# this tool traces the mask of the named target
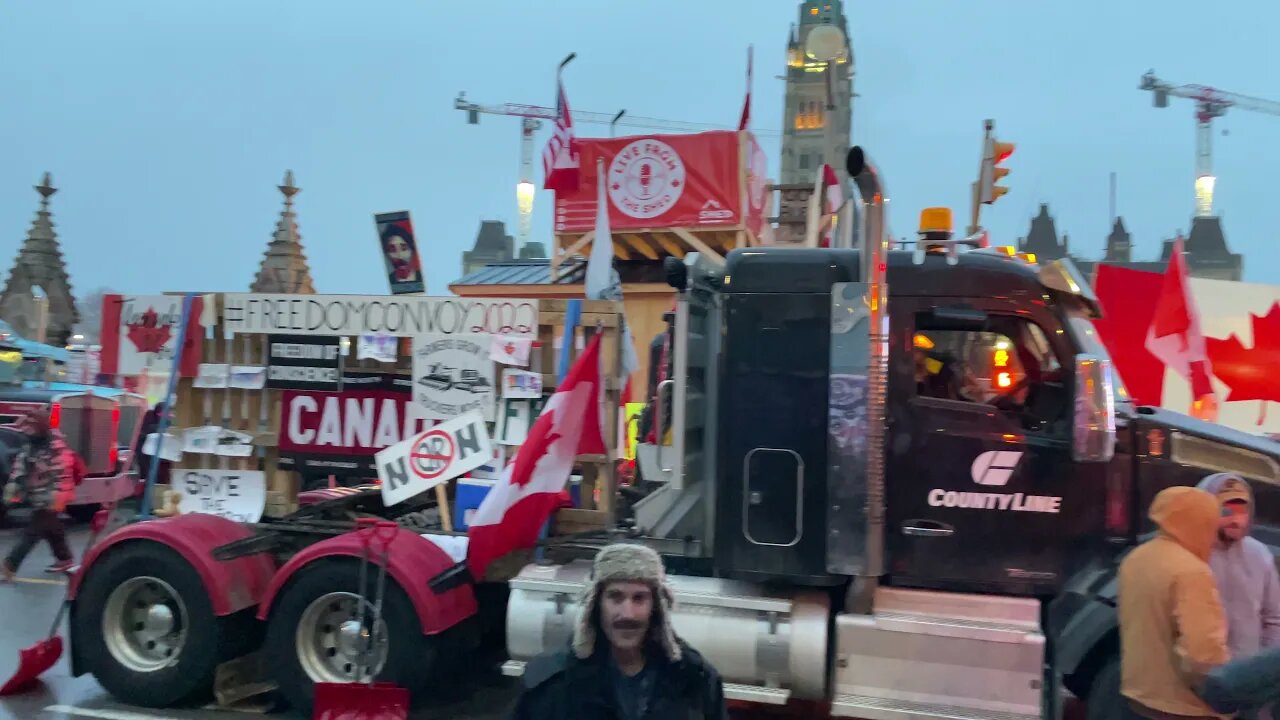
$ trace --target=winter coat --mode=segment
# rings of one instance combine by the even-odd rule
[[[1274,557],[1266,544],[1247,536],[1237,542],[1227,544],[1219,540],[1213,548],[1209,563],[1215,577],[1220,598],[1226,614],[1228,630],[1228,646],[1233,657],[1241,658],[1253,655],[1264,649],[1280,646],[1280,575],[1277,571]],[[1229,474],[1219,473],[1206,478],[1197,486],[1217,496],[1231,478],[1247,497],[1251,522],[1254,511],[1252,491],[1247,482]]]
[[[607,645],[602,641],[596,652],[585,659],[578,658],[569,646],[536,657],[528,665],[523,677],[522,692],[510,720],[621,720],[625,717],[616,706]],[[681,658],[673,662],[664,659],[656,652],[650,662],[657,674],[653,681],[649,704],[643,720],[727,720],[722,681],[717,671],[694,650],[679,640]]]
[[[1208,559],[1216,541],[1220,507],[1216,497],[1202,490],[1188,487],[1171,487],[1160,492],[1153,501],[1148,515],[1158,528],[1158,534],[1132,551],[1120,564],[1118,602],[1122,667],[1121,691],[1137,713],[1156,718],[1162,713],[1191,717],[1212,717],[1216,713],[1194,692],[1207,672],[1229,660],[1226,621]]]
[[[73,491],[75,484],[72,472],[71,451],[58,431],[52,429],[46,439],[31,441],[20,449],[14,458],[10,476],[13,481],[20,483],[23,498],[30,507],[37,510],[53,507],[55,493]]]

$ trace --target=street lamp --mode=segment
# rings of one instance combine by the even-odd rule
[[[32,290],[32,295],[35,306],[36,315],[35,340],[40,343],[46,342],[47,329],[48,299],[47,292],[39,285],[33,285]]]

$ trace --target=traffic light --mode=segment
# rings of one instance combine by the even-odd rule
[[[1011,172],[1008,168],[1000,167],[1000,163],[1008,159],[1014,153],[1015,144],[998,141],[988,133],[984,143],[984,148],[980,179],[980,202],[984,204],[991,204],[1004,195],[1008,193],[1008,188],[996,184]]]

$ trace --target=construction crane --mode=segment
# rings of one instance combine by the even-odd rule
[[[1168,96],[1173,96],[1193,100],[1196,104],[1197,137],[1195,194],[1196,202],[1196,216],[1209,218],[1213,211],[1213,196],[1216,179],[1212,170],[1212,119],[1224,116],[1229,108],[1235,108],[1280,116],[1280,102],[1222,91],[1208,86],[1191,84],[1176,85],[1157,78],[1152,69],[1142,76],[1139,89],[1153,93],[1153,103],[1156,108],[1168,107]]]
[[[532,213],[536,187],[533,178],[534,133],[540,128],[543,120],[554,121],[556,117],[556,108],[510,103],[491,105],[480,104],[467,100],[465,92],[460,92],[455,101],[455,108],[467,112],[469,124],[478,124],[481,114],[501,115],[521,118],[520,178],[517,185],[517,201],[519,213],[518,246],[523,249],[531,232]],[[614,114],[572,111],[572,119],[575,124],[581,123],[608,125],[612,128],[625,127],[674,132],[697,132],[728,129],[722,125],[676,121],[626,115],[624,110]],[[752,129],[756,137],[777,137],[781,134],[776,131]]]

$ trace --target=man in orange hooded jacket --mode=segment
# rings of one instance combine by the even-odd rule
[[[1204,490],[1188,487],[1171,487],[1160,492],[1153,501],[1148,514],[1159,530],[1155,537],[1133,550],[1120,565],[1118,608],[1121,642],[1121,692],[1133,713],[1152,720],[1181,720],[1185,718],[1221,718],[1196,693],[1208,672],[1229,660],[1226,619],[1208,560],[1217,538],[1220,510],[1218,499]]]

